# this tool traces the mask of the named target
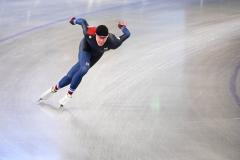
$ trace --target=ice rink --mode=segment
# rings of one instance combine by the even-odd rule
[[[240,0],[234,0],[63,0],[10,0],[0,0],[0,134],[0,160],[240,160]],[[121,32],[117,27],[117,21],[123,19],[127,21],[131,36],[119,49],[107,52],[94,67],[90,69],[74,94],[71,102],[65,106],[64,111],[58,110],[58,101],[66,94],[68,87],[61,90],[49,100],[37,104],[40,94],[59,81],[77,60],[79,43],[83,36],[81,26],[72,26],[68,21],[73,16],[85,18],[90,25],[106,24],[111,32],[119,36]]]

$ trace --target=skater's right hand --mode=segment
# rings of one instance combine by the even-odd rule
[[[122,20],[118,22],[118,28],[121,29],[125,27],[126,27],[127,23],[126,21]]]
[[[76,18],[74,17],[73,16],[69,22],[70,24],[75,25],[75,22]]]

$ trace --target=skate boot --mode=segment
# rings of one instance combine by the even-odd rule
[[[46,100],[50,98],[53,94],[57,92],[58,91],[54,88],[56,87],[51,87],[51,88],[44,92],[40,97],[39,101],[44,100]]]
[[[62,107],[67,103],[69,102],[72,97],[72,95],[68,93],[67,92],[67,96],[66,94],[62,99],[59,100],[60,107]]]

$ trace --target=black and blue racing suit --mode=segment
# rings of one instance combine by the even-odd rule
[[[62,88],[70,84],[70,91],[74,92],[80,83],[83,77],[94,64],[101,58],[105,51],[107,51],[111,49],[115,49],[119,47],[130,35],[129,31],[126,27],[122,27],[121,29],[123,33],[120,37],[116,37],[113,33],[109,33],[107,40],[103,46],[98,46],[97,41],[96,43],[96,38],[95,34],[89,34],[88,30],[89,26],[86,20],[82,18],[78,18],[74,23],[82,26],[84,38],[82,39],[80,43],[78,57],[78,61],[63,78],[59,81],[58,86],[60,88]]]

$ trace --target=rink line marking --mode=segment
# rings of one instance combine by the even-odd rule
[[[237,79],[239,75],[240,67],[240,61],[236,66],[234,70],[234,72],[230,79],[230,88],[229,88],[232,95],[232,96],[239,107],[240,107],[240,98],[238,94],[237,85]]]
[[[55,21],[44,24],[28,29],[24,30],[14,34],[1,38],[0,39],[0,43],[2,43],[8,40],[14,39],[21,36],[31,32],[36,31],[41,29],[46,28],[52,25],[56,25],[55,24],[69,20],[70,15],[69,17],[65,18],[63,18],[56,20]],[[99,12],[110,10],[117,9],[115,8],[120,8],[133,5],[137,5],[141,3],[138,2],[134,2],[129,4],[124,5],[120,5],[112,7],[108,7],[103,9],[100,9],[95,11],[83,13],[75,17],[79,17],[87,15],[95,14]]]

